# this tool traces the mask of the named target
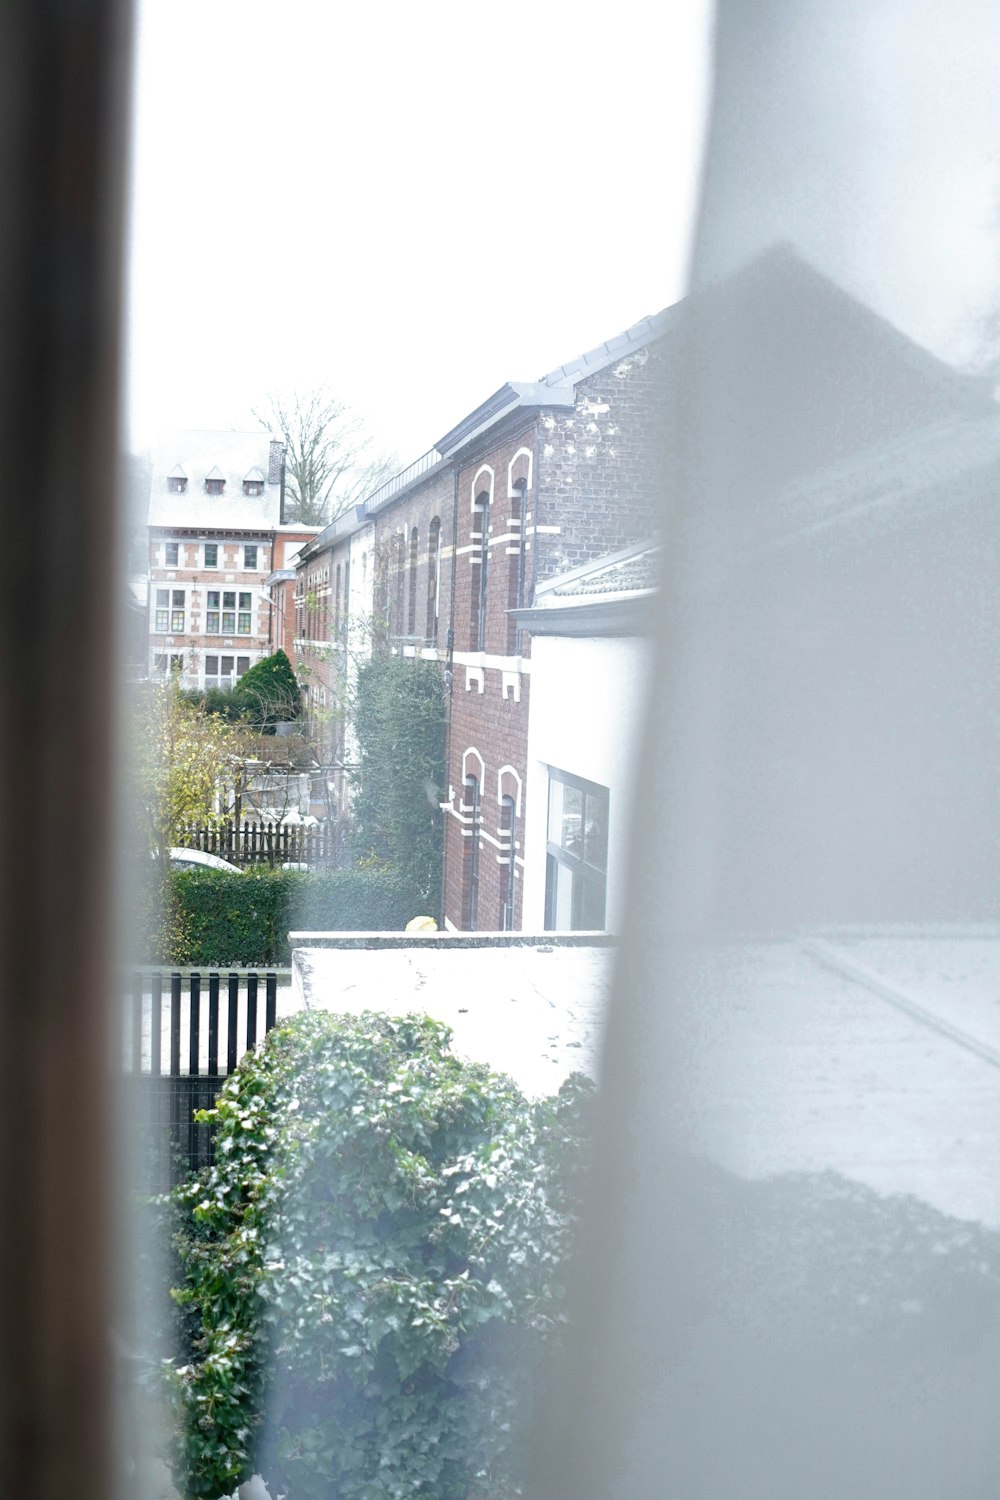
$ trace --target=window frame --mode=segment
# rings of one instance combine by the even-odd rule
[[[610,788],[549,765],[546,805],[546,863],[544,925],[545,931],[604,931],[607,917],[608,833],[610,818]],[[567,846],[561,832],[558,840],[553,839],[553,786],[561,786],[579,793],[581,797],[579,852]],[[603,837],[602,860],[599,864],[588,858],[588,799],[603,806]],[[565,879],[569,881],[569,926],[560,923],[560,907]],[[599,904],[601,921],[596,925],[582,919],[597,910]]]

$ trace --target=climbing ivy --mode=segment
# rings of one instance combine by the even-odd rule
[[[542,1362],[564,1321],[567,1261],[584,1166],[585,1116],[591,1085],[576,1077],[554,1099],[531,1104],[510,1080],[452,1055],[447,1028],[423,1016],[304,1014],[270,1036],[262,1051],[247,1057],[207,1116],[216,1122],[216,1165],[175,1192],[184,1280],[175,1294],[186,1322],[190,1358],[170,1368],[179,1424],[174,1472],[184,1495],[214,1500],[255,1471],[288,1500],[467,1500],[468,1495],[509,1500],[520,1493],[522,1444],[538,1392]]]
[[[443,825],[440,804],[445,776],[445,699],[440,667],[435,662],[376,655],[359,667],[352,714],[359,759],[353,775],[357,793],[353,803],[353,851],[358,860],[387,864],[399,873],[408,887],[420,893],[429,915],[439,914]]]

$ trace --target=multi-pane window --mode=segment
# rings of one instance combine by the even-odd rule
[[[185,627],[185,590],[156,589],[155,594],[154,617],[154,631],[159,632],[183,632]]]
[[[257,568],[258,549],[257,545],[244,545],[244,571],[255,571]]]
[[[546,930],[600,930],[604,929],[606,896],[609,795],[607,788],[550,768],[548,811],[545,924]]]
[[[187,486],[187,478],[180,476],[170,476],[168,479],[168,491],[172,493],[182,493],[186,492]]]
[[[210,495],[220,495],[224,493],[225,483],[225,479],[207,478],[205,481],[205,490]]]
[[[178,566],[179,558],[179,544],[176,542],[167,542],[164,548],[164,565],[169,568]]]
[[[206,654],[204,659],[205,689],[215,688],[230,689],[238,679],[249,670],[250,662],[249,656],[243,656]]]
[[[245,479],[243,482],[243,490],[245,495],[252,496],[258,496],[263,493],[264,485],[263,480],[252,479]]]
[[[155,653],[154,658],[154,674],[164,677],[169,673],[178,675],[183,671],[184,659],[183,654],[177,653]]]
[[[230,591],[208,590],[206,598],[206,611],[205,630],[207,634],[252,634],[252,595],[250,591]]]
[[[205,543],[203,548],[204,558],[204,567],[214,569],[218,567],[218,544],[214,543]]]

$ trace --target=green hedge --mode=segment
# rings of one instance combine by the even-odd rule
[[[212,965],[288,965],[290,958],[287,935],[290,930],[323,931],[401,931],[421,907],[406,882],[390,871],[353,869],[326,871],[251,870],[239,874],[207,869],[175,871],[168,876],[170,918],[164,929],[171,935],[150,959],[154,962]]]
[[[451,1054],[449,1029],[425,1017],[302,1013],[269,1035],[264,1047],[246,1056],[207,1116],[216,1126],[216,1163],[174,1193],[182,1280],[175,1293],[186,1351],[169,1366],[177,1422],[173,1445],[175,1481],[188,1500],[215,1500],[257,1471],[287,1500],[513,1499],[522,1493],[525,1440],[567,1312],[565,1284],[587,1158],[590,1083],[576,1076],[553,1099],[532,1103],[507,1079]]]

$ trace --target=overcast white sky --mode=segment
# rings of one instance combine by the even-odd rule
[[[127,420],[132,445],[145,446],[165,427],[242,427],[270,392],[309,391],[322,382],[368,417],[380,443],[407,463],[507,379],[532,379],[682,296],[706,96],[708,0],[680,0],[668,7],[637,0],[603,4],[510,0],[502,7],[436,0],[427,5],[337,5],[298,0],[139,0]]]

